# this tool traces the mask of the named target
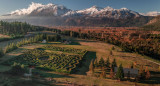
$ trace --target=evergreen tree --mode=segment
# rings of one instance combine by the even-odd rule
[[[116,78],[120,80],[122,80],[124,77],[124,73],[122,64],[119,65],[121,66],[119,66],[116,74]]]
[[[10,74],[15,75],[23,75],[25,73],[25,69],[20,66],[22,65],[17,64],[19,65],[15,64],[17,65],[12,66],[11,70],[9,72]]]
[[[114,68],[117,67],[116,59],[114,59],[111,66],[111,67],[114,72]]]
[[[105,65],[108,69],[110,66],[110,64],[109,57],[108,57],[105,63]]]
[[[104,67],[105,65],[104,58],[103,60],[102,56],[99,62],[99,66],[101,67]]]
[[[0,57],[4,55],[4,52],[2,48],[0,48]]]

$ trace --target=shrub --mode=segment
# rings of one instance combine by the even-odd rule
[[[9,73],[13,75],[23,75],[25,72],[25,67],[24,69],[23,65],[17,64],[15,63],[12,67],[10,71],[9,69]]]

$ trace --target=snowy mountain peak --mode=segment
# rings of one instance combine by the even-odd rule
[[[103,8],[99,7],[98,7],[94,5],[94,6],[91,7],[86,9],[77,11],[77,13],[89,14],[93,14],[101,10]]]
[[[90,8],[88,9],[94,9],[101,10],[102,8],[95,5]]]
[[[68,9],[65,7],[61,5],[58,5],[50,3],[45,5],[38,3],[36,3],[32,2],[29,6],[28,8],[24,9],[17,10],[10,13],[12,14],[9,15],[42,15],[40,16],[45,15],[45,16],[49,15],[52,16],[50,15],[55,16],[62,15],[67,12],[71,10],[69,9]]]
[[[130,9],[126,8],[121,8],[120,10],[128,11]]]
[[[111,11],[115,10],[115,9],[109,6],[108,6],[103,9],[103,10],[107,11]]]
[[[36,9],[40,7],[45,6],[39,3],[36,3],[32,2],[27,9],[23,8],[25,9],[22,9],[11,12],[11,15],[28,15],[29,14]]]
[[[79,17],[81,16],[86,17],[84,16],[93,17],[100,17],[115,18],[115,19],[131,17],[137,17],[141,16],[140,14],[134,11],[130,10],[126,8],[116,9],[113,8],[108,6],[104,8],[103,8],[96,6],[95,5],[89,8],[81,10],[74,11],[74,10],[67,9],[66,7],[62,5],[58,5],[50,3],[45,5],[44,5],[40,3],[36,3],[32,2],[29,6],[30,7],[18,10],[11,12],[12,13],[8,15],[18,15],[35,16],[49,16],[66,17],[76,17],[74,16]]]

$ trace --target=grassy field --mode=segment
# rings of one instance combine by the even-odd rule
[[[119,47],[109,44],[95,41],[78,39],[67,37],[63,37],[63,38],[72,40],[74,42],[70,45],[67,45],[59,43],[50,43],[48,44],[53,44],[53,46],[58,47],[67,47],[72,48],[81,49],[89,51],[89,53],[85,56],[85,60],[83,62],[83,66],[78,68],[78,71],[73,74],[66,74],[48,71],[44,71],[36,69],[34,69],[35,72],[39,72],[40,74],[39,78],[37,75],[36,79],[39,80],[43,79],[42,78],[46,79],[48,78],[52,78],[52,82],[48,82],[52,85],[57,85],[61,86],[66,85],[69,83],[75,83],[73,84],[92,86],[90,85],[107,86],[135,86],[135,83],[133,82],[124,81],[120,82],[116,80],[107,79],[103,79],[95,77],[86,76],[86,71],[87,73],[88,69],[91,59],[97,57],[98,61],[101,57],[105,60],[109,57],[111,63],[114,58],[115,58],[118,64],[118,65],[122,63],[123,67],[130,67],[130,65],[134,62],[136,62],[138,66],[139,65],[144,65],[144,67],[148,67],[151,72],[152,80],[152,82],[150,81],[142,83],[137,83],[138,86],[149,86],[155,84],[153,83],[157,83],[153,86],[158,86],[159,83],[160,85],[160,75],[159,64],[157,61],[156,63],[151,61],[147,59],[144,59],[147,57],[135,53],[123,52]],[[1,63],[17,56],[20,55],[27,50],[30,49],[38,48],[47,45],[47,44],[48,43],[44,44],[39,43],[37,44],[26,45],[12,52],[8,53],[0,59],[0,63]],[[0,72],[3,72],[8,70],[11,68],[8,66],[0,65]],[[109,54],[113,46],[116,48],[111,52],[113,52],[113,56]],[[64,52],[58,51],[52,51],[60,54]],[[64,53],[68,54],[67,52]],[[2,75],[0,75],[0,76],[4,76]],[[41,84],[42,86],[44,85],[42,84]],[[28,86],[30,85],[25,85]]]

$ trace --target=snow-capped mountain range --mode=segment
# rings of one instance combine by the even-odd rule
[[[60,5],[58,5],[50,3],[46,5],[40,4],[41,3],[36,3],[32,2],[32,4],[30,4],[28,8],[27,8],[16,10],[7,15],[22,16],[20,15],[33,16],[55,16],[68,17],[81,16],[98,17],[105,17],[118,19],[121,18],[133,17],[137,17],[142,16],[137,12],[133,11],[126,8],[116,9],[113,8],[108,6],[108,7],[103,8],[95,6],[93,6],[89,8],[82,10],[75,10],[77,11],[69,9],[64,6]]]
[[[13,11],[9,14],[0,17],[0,20],[9,21],[14,21],[27,22],[34,25],[40,25],[59,26],[103,26],[107,27],[112,26],[116,27],[137,26],[141,26],[147,23],[152,19],[154,18],[152,17],[158,15],[159,12],[151,12],[147,14],[144,14],[136,12],[126,8],[115,9],[111,7],[108,6],[104,8],[96,6],[92,6],[92,7],[81,10],[72,10],[62,5],[58,5],[50,3],[45,5],[38,3],[36,3],[32,2],[29,6],[28,8],[25,8]]]

